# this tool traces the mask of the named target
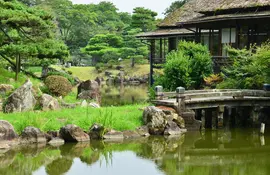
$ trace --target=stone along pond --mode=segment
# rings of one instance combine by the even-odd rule
[[[93,141],[89,143],[66,144],[59,147],[36,145],[21,147],[0,153],[0,175],[26,174],[43,175],[58,175],[62,174],[73,175],[81,174],[120,175],[135,175],[142,174],[152,175],[205,174],[241,174],[245,175],[264,174],[270,174],[270,135],[259,136],[257,131],[245,130],[220,131],[198,132],[190,132],[177,137],[152,137],[135,140],[128,140],[121,142],[109,142]]]

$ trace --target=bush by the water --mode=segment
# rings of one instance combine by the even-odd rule
[[[181,41],[178,46],[178,49],[169,53],[166,58],[167,62],[164,66],[164,75],[156,79],[156,84],[162,85],[166,89],[170,90],[174,90],[180,86],[184,87],[188,89],[197,89],[201,87],[203,83],[204,79],[202,78],[209,76],[213,72],[212,65],[212,61],[209,50],[208,51],[207,47],[200,44],[196,44],[195,42],[191,42]]]
[[[70,82],[65,78],[61,76],[54,75],[52,76],[48,76],[45,80],[45,84],[49,90],[51,94],[58,96],[63,96],[63,97],[69,94],[72,90],[72,86]]]
[[[264,83],[270,83],[270,43],[265,43],[260,46],[255,47],[255,45],[252,49],[246,50],[248,49],[237,50],[239,49],[229,48],[227,49],[231,60],[233,62],[231,66],[226,67],[222,70],[224,81],[220,83],[217,87],[220,88],[227,88],[250,89],[262,89]]]

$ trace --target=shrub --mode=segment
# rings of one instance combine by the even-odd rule
[[[197,89],[201,87],[204,81],[203,78],[209,76],[213,72],[212,67],[212,60],[209,52],[207,48],[201,44],[197,44],[194,42],[189,42],[183,41],[179,43],[177,51],[173,51],[168,54],[166,58],[167,62],[164,66],[164,77],[160,77],[161,81],[157,80],[163,85],[163,87],[168,90],[174,90],[180,86],[184,87],[188,89]]]
[[[72,91],[72,86],[70,82],[65,78],[61,76],[54,75],[52,76],[48,76],[45,80],[45,84],[48,88],[51,93],[52,94],[58,96],[65,96]]]
[[[219,74],[212,74],[209,76],[204,78],[205,85],[209,87],[214,88],[218,85],[217,84],[223,81],[222,76]]]
[[[95,65],[95,69],[98,70],[99,70],[104,67],[104,64],[102,63],[98,63]]]
[[[54,75],[59,76],[61,76],[67,79],[68,79],[69,82],[73,85],[75,85],[75,81],[73,77],[70,75],[66,73],[62,72],[58,72],[54,71],[56,72],[48,72],[47,77],[50,76]]]
[[[258,47],[253,46],[251,50],[244,49],[240,50],[232,48],[227,48],[229,56],[233,63],[231,66],[226,67],[222,70],[224,81],[220,83],[217,87],[220,88],[226,88],[249,89],[261,89],[264,83],[270,83],[270,73],[269,69],[270,65],[270,43],[265,43]]]

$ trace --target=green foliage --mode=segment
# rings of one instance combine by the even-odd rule
[[[50,76],[54,75],[61,76],[67,79],[68,79],[69,82],[73,85],[75,85],[75,81],[73,77],[69,74],[62,72],[58,72],[54,71],[56,72],[48,72],[47,77]],[[71,73],[72,75],[72,72]]]
[[[270,64],[270,43],[265,43],[260,46],[255,46],[249,50],[245,49],[239,50],[232,48],[228,48],[228,52],[233,65],[227,67],[222,70],[223,74],[224,81],[219,84],[217,88],[227,88],[250,89],[261,89],[264,83],[270,82],[269,80],[270,74],[269,68]]]
[[[59,96],[63,96],[63,97],[69,94],[72,90],[72,86],[70,82],[65,78],[61,76],[53,75],[52,76],[48,76],[45,80],[45,84],[48,88],[50,92],[54,95]]]
[[[169,7],[165,9],[164,15],[166,16],[178,9],[182,7],[188,0],[180,0],[176,1],[172,2],[172,3]]]
[[[157,13],[148,9],[141,7],[137,7],[133,9],[132,21],[131,26],[133,28],[139,28],[144,32],[150,31],[155,29],[155,18],[157,15]]]
[[[55,59],[60,59],[64,60],[68,58],[69,54],[67,48],[61,40],[57,40],[55,36],[55,27],[52,15],[39,8],[35,7],[28,7],[23,4],[19,2],[14,0],[10,1],[4,0],[0,0],[0,9],[1,13],[0,18],[1,24],[0,29],[0,34],[1,38],[0,43],[1,47],[0,48],[1,56],[7,60],[14,66],[13,60],[18,56],[25,61],[21,61],[25,63],[29,62],[32,64],[47,65],[51,63]]]
[[[120,55],[120,50],[119,48],[123,46],[123,38],[120,36],[115,35],[117,34],[99,34],[97,35],[96,35],[92,38],[89,41],[88,45],[84,48],[82,50],[83,52],[88,54],[92,56],[94,58],[100,59],[100,61],[105,62],[107,62],[112,59],[118,59]]]
[[[174,90],[180,86],[184,87],[188,89],[197,89],[201,87],[203,83],[203,78],[210,75],[212,72],[212,62],[209,51],[205,46],[191,42],[181,41],[178,46],[178,51],[173,51],[167,55],[166,59],[167,61],[164,67],[164,75],[155,80],[166,89],[169,90]]]

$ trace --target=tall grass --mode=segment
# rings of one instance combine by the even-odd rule
[[[142,125],[142,111],[139,109],[147,105],[128,105],[130,106],[113,107],[109,107],[97,109],[93,108],[85,108],[65,109],[54,111],[41,112],[41,111],[6,114],[0,113],[0,119],[9,121],[14,127],[19,134],[25,127],[29,126],[33,126],[39,128],[44,132],[52,130],[59,130],[63,126],[70,124],[74,124],[80,127],[86,131],[89,129],[92,124],[97,123],[103,124],[107,128],[115,129],[120,131],[127,130],[133,130]]]

